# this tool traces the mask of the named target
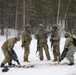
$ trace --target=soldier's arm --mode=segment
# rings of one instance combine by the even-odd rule
[[[52,31],[53,30],[49,30],[45,29],[46,34],[50,34]]]
[[[8,51],[11,55],[12,54],[12,50],[14,46],[15,45],[11,42],[9,42],[7,48],[8,46]]]
[[[57,41],[60,40],[60,37],[56,37],[52,38],[53,41]]]
[[[22,43],[24,43],[25,39],[25,35],[23,31],[22,36]]]
[[[23,48],[25,45],[25,33],[23,31],[22,36],[22,42],[21,47]]]
[[[35,39],[38,39],[38,30],[35,34]]]
[[[23,32],[22,37],[22,43],[21,47],[24,47],[25,45],[25,43],[28,43],[26,42],[33,39],[30,37],[29,36],[26,32]],[[30,39],[29,40],[29,38],[30,38]]]
[[[25,32],[23,32],[22,37],[22,43],[26,43],[28,40],[28,34]]]

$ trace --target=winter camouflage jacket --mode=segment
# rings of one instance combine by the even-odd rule
[[[52,45],[59,45],[60,43],[60,32],[58,30],[57,32],[53,31],[52,32],[50,41],[52,42]]]
[[[15,38],[11,38],[9,39],[5,42],[4,43],[2,46],[2,50],[7,50],[11,52],[11,51],[13,48],[16,42],[16,39]]]
[[[75,51],[76,53],[76,47],[74,46],[72,37],[68,37],[67,39],[66,37],[65,46],[64,44],[64,49],[67,48],[68,48],[67,57],[69,55],[73,55],[74,53]]]
[[[39,39],[39,43],[46,42],[47,42],[48,35],[46,35],[51,33],[51,29],[50,31],[45,29],[42,31],[37,31],[36,35],[35,33],[35,38],[38,39]]]
[[[30,43],[32,39],[32,38],[29,32],[25,31],[22,33],[22,44],[25,43],[23,44],[27,43],[30,44]]]

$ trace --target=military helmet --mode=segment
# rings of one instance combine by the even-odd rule
[[[20,36],[18,34],[15,38],[19,41],[20,41]]]
[[[40,29],[41,28],[44,28],[43,24],[39,24]]]
[[[68,37],[71,36],[70,32],[65,32],[65,34],[64,35]]]
[[[25,29],[30,28],[30,26],[31,25],[27,24],[25,25]]]

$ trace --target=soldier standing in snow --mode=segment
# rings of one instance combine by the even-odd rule
[[[67,65],[71,65],[69,66],[74,65],[74,53],[76,52],[76,48],[73,43],[73,39],[72,35],[68,32],[65,32],[65,36],[66,40],[65,42],[63,55],[61,55],[59,63],[60,62],[62,62],[60,61],[64,59],[65,56],[69,61],[70,63]]]
[[[56,24],[55,23],[52,29],[51,38],[50,37],[51,47],[53,47],[53,51],[54,59],[53,61],[57,61],[57,58],[61,57],[60,56],[60,46],[59,48],[60,42],[60,34],[58,30],[58,28]]]
[[[22,43],[21,47],[23,48],[24,46],[24,62],[29,62],[28,59],[28,58],[30,51],[30,46],[29,48],[30,44],[31,40],[32,40],[30,32],[30,26],[31,25],[27,24],[26,23],[25,30],[22,34]]]
[[[36,32],[35,37],[38,41],[39,39],[39,59],[42,60],[43,60],[43,48],[44,48],[47,59],[48,60],[50,60],[50,57],[48,49],[47,40],[47,34],[50,34],[51,32],[52,31],[45,30],[43,24],[39,24],[39,30]]]
[[[5,58],[1,64],[1,67],[5,67],[4,66],[7,62],[11,67],[12,63],[12,57],[11,59],[12,54],[12,51],[15,44],[16,43],[19,41],[20,41],[20,36],[16,36],[15,38],[11,38],[9,39],[5,42],[4,43],[2,46],[2,51],[5,57]]]

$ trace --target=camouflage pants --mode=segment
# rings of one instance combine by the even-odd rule
[[[76,51],[76,47],[74,45],[70,45],[68,49],[66,57],[69,61],[70,63],[74,63],[74,54]]]
[[[50,55],[49,54],[48,47],[47,43],[41,43],[39,44],[39,48],[40,52],[39,50],[39,56],[40,60],[43,60],[43,47],[45,52],[45,53],[48,61],[49,59],[50,61]]]
[[[53,49],[54,60],[57,60],[57,56],[60,56],[60,50],[59,45],[55,45],[54,44]]]
[[[5,58],[2,63],[3,64],[5,65],[7,63],[11,63],[12,61],[12,60],[9,55],[7,50],[2,50],[5,57]]]
[[[69,60],[70,63],[74,63],[74,56],[72,55],[68,56],[65,57]]]
[[[24,61],[28,61],[28,57],[30,53],[29,46],[30,45],[26,45],[24,52]]]

